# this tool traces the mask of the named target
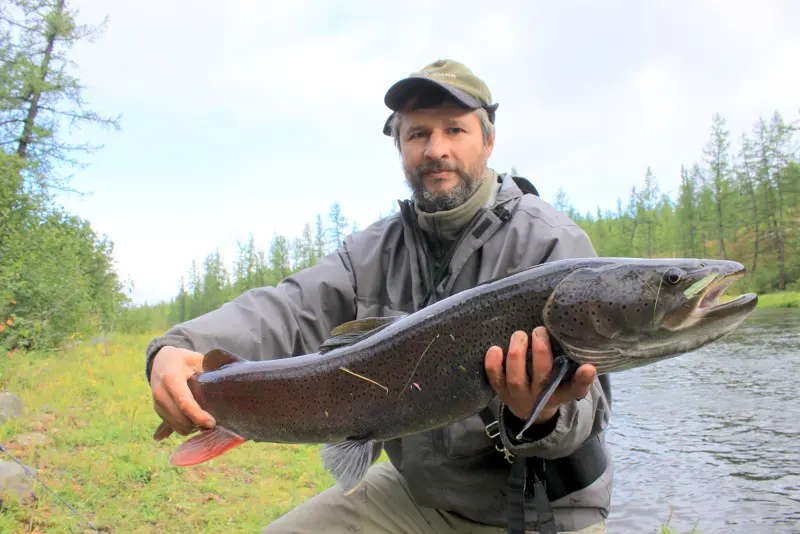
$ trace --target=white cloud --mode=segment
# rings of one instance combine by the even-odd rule
[[[135,277],[138,299],[168,297],[192,262],[219,246],[231,261],[236,239],[244,240],[251,231],[263,248],[276,231],[293,237],[336,199],[362,228],[406,193],[395,149],[379,131],[389,112],[383,105],[383,93],[396,80],[438,58],[459,59],[486,81],[499,104],[498,141],[490,164],[502,172],[514,165],[534,181],[548,200],[560,185],[581,211],[615,207],[617,196],[626,199],[631,186],[640,184],[650,164],[664,190],[675,189],[681,165],[700,160],[715,111],[727,119],[734,139],[759,117],[778,109],[795,119],[800,105],[800,76],[795,66],[800,44],[794,21],[800,19],[800,5],[795,2],[580,2],[567,5],[510,1],[449,3],[418,0],[401,6],[366,2],[196,2],[191,4],[136,2],[82,2],[83,21],[93,22],[110,13],[109,29],[98,43],[76,47],[81,79],[88,85],[87,99],[104,113],[123,112],[123,133],[113,136],[90,170],[77,176],[76,185],[96,192],[90,200],[68,204],[114,239],[121,270]],[[145,208],[159,215],[141,216]]]

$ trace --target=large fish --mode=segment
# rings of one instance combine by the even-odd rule
[[[356,486],[378,455],[383,441],[444,426],[480,412],[495,395],[484,369],[485,352],[493,345],[506,346],[513,332],[520,330],[530,332],[539,325],[547,327],[556,355],[551,379],[524,428],[528,428],[558,384],[569,377],[581,364],[593,364],[599,374],[624,371],[685,353],[717,340],[734,329],[755,309],[757,296],[749,293],[722,304],[718,299],[729,285],[744,274],[744,266],[728,260],[593,258],[561,260],[539,265],[459,293],[406,316],[357,320],[337,327],[317,353],[267,361],[249,361],[222,350],[212,350],[205,355],[202,374],[189,379],[189,388],[201,407],[215,417],[217,427],[200,433],[182,444],[170,457],[174,465],[191,465],[207,461],[244,442],[324,443],[322,455],[325,466],[346,489]],[[163,422],[154,437],[163,440],[172,430]]]

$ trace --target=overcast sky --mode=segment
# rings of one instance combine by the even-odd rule
[[[258,247],[266,249],[276,232],[294,239],[319,212],[325,216],[334,200],[341,203],[344,215],[364,228],[408,193],[394,146],[380,131],[389,112],[383,103],[384,93],[393,82],[437,59],[450,58],[463,62],[487,83],[498,106],[496,147],[489,165],[502,173],[514,166],[551,202],[559,186],[580,211],[611,208],[642,180],[650,164],[663,191],[675,191],[681,165],[700,161],[714,112],[723,115],[735,139],[756,120],[777,110],[793,121],[800,111],[800,1],[664,1],[484,2],[264,1],[191,2],[80,0],[80,22],[94,24],[109,16],[107,30],[96,42],[77,46],[73,51],[89,107],[106,115],[122,114],[120,133],[82,132],[106,147],[89,159],[91,166],[75,175],[70,185],[91,195],[61,197],[62,203],[115,241],[115,256],[121,277],[134,282],[132,297],[138,303],[171,298],[192,262],[219,248],[228,264],[233,261],[237,243],[253,233]]]

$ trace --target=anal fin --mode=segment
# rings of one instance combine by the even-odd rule
[[[170,462],[177,466],[187,466],[199,464],[219,456],[243,443],[247,440],[223,428],[217,427],[210,430],[204,430],[179,446],[177,450],[170,456]]]
[[[324,445],[321,451],[321,456],[326,470],[332,474],[338,483],[345,491],[346,495],[351,493],[363,479],[369,468],[378,458],[382,451],[382,442],[377,442],[371,439],[360,439],[358,440],[348,440],[338,443]]]
[[[518,441],[522,440],[524,432],[530,428],[541,413],[546,404],[557,388],[564,380],[568,380],[577,370],[577,364],[565,356],[561,355],[554,358],[550,378],[544,390],[539,396],[532,412],[525,424],[516,437]]]

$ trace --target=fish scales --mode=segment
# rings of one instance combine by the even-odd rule
[[[485,375],[484,362],[487,349],[493,345],[506,346],[515,330],[531,331],[542,324],[541,312],[549,296],[562,277],[555,275],[532,278],[508,277],[502,284],[481,286],[450,303],[437,303],[418,314],[408,316],[355,345],[320,355],[307,355],[251,364],[250,372],[234,379],[235,368],[200,375],[200,405],[226,423],[226,428],[253,441],[288,442],[335,442],[350,438],[369,437],[380,440],[414,433],[448,424],[478,411],[489,402],[494,394]],[[345,371],[342,368],[374,381],[388,390]]]
[[[723,337],[733,330],[756,308],[757,295],[748,293],[723,304],[718,300],[727,287],[744,274],[744,266],[734,261],[697,259],[588,258],[560,260],[533,267],[458,293],[411,314],[395,318],[364,318],[336,327],[317,353],[280,359],[252,362],[217,348],[204,355],[204,373],[189,380],[189,386],[199,405],[215,418],[217,426],[185,441],[170,458],[175,465],[192,465],[209,460],[247,441],[285,443],[326,443],[321,454],[326,467],[346,489],[355,487],[379,453],[380,442],[444,426],[477,413],[495,397],[484,370],[485,354],[493,344],[506,348],[514,331],[532,332],[538,326],[546,326],[554,349],[553,369],[517,439],[533,424],[558,384],[570,377],[581,364],[593,364],[599,374],[624,371],[689,352]],[[173,431],[165,421],[155,432],[155,439],[165,439]]]

